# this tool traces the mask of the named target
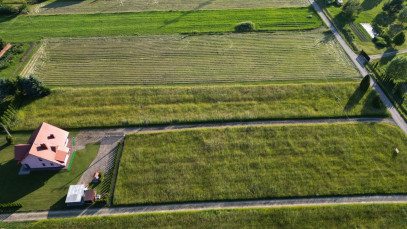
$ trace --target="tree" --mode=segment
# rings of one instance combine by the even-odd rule
[[[406,40],[405,35],[403,31],[399,32],[393,39],[393,43],[398,46],[402,46],[400,45],[404,44],[405,40]]]
[[[388,15],[393,16],[399,12],[399,11],[403,9],[404,6],[403,5],[404,0],[392,0],[392,1],[385,3],[382,9],[384,11],[385,11]]]
[[[407,8],[404,8],[400,13],[398,17],[399,21],[403,23],[406,23],[407,21]]]
[[[41,80],[38,77],[31,75],[29,77],[25,78],[26,77],[21,78],[22,80],[22,86],[26,95],[29,97],[34,98],[38,98],[43,97],[49,94],[50,93],[50,89],[46,87],[45,86]]]
[[[406,80],[407,78],[407,57],[403,56],[398,56],[392,60],[388,66],[386,70],[387,75],[394,79],[401,79]]]
[[[344,5],[342,9],[343,13],[348,17],[353,18],[354,16],[354,14],[358,14],[360,13],[362,9],[358,0],[348,0]]]
[[[241,22],[237,25],[235,27],[235,31],[238,32],[247,32],[254,31],[255,27],[255,24],[254,23],[250,21],[245,21],[247,22]]]

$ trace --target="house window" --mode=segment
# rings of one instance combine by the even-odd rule
[[[40,161],[42,161],[42,159],[40,158],[37,159]]]
[[[51,163],[49,164],[52,166],[55,164]]]
[[[45,163],[42,163],[43,166],[46,166]]]

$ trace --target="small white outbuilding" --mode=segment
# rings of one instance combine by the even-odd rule
[[[67,206],[74,206],[83,205],[84,203],[84,194],[86,190],[85,186],[83,185],[70,185],[66,199],[65,204],[66,202]]]

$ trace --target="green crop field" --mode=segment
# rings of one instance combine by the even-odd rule
[[[41,171],[33,172],[27,176],[19,176],[18,172],[21,166],[14,159],[14,146],[6,144],[5,136],[3,133],[0,137],[0,203],[18,202],[24,205],[18,211],[32,211],[52,209],[60,209],[66,207],[65,200],[69,185],[76,184],[82,174],[88,167],[97,154],[99,148],[99,144],[88,144],[84,150],[77,151],[70,171],[63,170],[61,171]],[[16,144],[26,143],[32,133],[13,133]]]
[[[94,1],[88,0],[82,1],[62,0],[50,0],[36,5],[31,8],[31,14],[66,14],[89,13],[123,12],[146,11],[158,11],[181,10],[194,10],[217,9],[227,9],[250,8],[262,8],[285,7],[295,7],[308,6],[309,2],[306,0],[243,0],[131,0],[109,1]]]
[[[5,40],[14,42],[35,41],[45,37],[95,36],[112,35],[147,34],[182,33],[207,32],[230,32],[234,30],[235,25],[243,21],[251,21],[256,24],[257,30],[262,31],[313,29],[320,27],[322,22],[313,9],[306,7],[304,8],[284,8],[250,9],[216,10],[190,11],[172,11],[164,12],[160,11],[152,12],[118,13],[59,15],[49,15],[29,16],[25,15],[16,17],[4,16],[0,16],[0,37]],[[312,18],[307,17],[314,14]]]
[[[404,204],[378,204],[376,205],[353,205],[279,208],[227,209],[229,210],[211,210],[191,212],[140,214],[120,216],[90,217],[81,218],[57,219],[44,220],[36,222],[14,223],[0,223],[0,227],[9,228],[23,228],[44,229],[53,228],[67,229],[76,228],[132,228],[136,225],[140,228],[248,228],[347,228],[404,228],[407,226],[406,219],[407,206]]]
[[[24,107],[18,112],[16,125],[12,129],[17,130],[34,130],[41,122],[47,122],[62,128],[77,128],[96,127],[142,125],[201,122],[213,122],[247,120],[331,117],[360,116],[370,116],[383,117],[389,115],[384,107],[377,108],[372,104],[376,93],[371,90],[364,92],[358,89],[358,82],[348,82],[346,83],[313,84],[249,85],[240,85],[156,87],[113,87],[91,88],[65,88],[52,90],[51,95],[35,101]],[[336,101],[336,95],[340,100]]]
[[[402,153],[407,150],[406,136],[398,127],[386,124],[361,124],[303,125],[264,127],[222,128],[135,134],[126,136],[114,197],[114,204],[140,204],[218,200],[251,199],[329,195],[343,195],[389,193],[406,193],[407,165],[407,154],[394,155],[394,149],[398,148]]]
[[[22,75],[36,74],[49,86],[104,85],[157,84],[209,83],[270,81],[317,80],[346,79],[359,78],[359,74],[331,33],[323,33],[319,31],[301,32],[289,32],[213,35],[190,36],[172,35],[139,36],[123,37],[69,38],[47,39],[43,40],[43,45],[23,71]]]

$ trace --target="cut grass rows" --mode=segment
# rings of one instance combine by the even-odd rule
[[[17,130],[34,130],[41,122],[47,122],[62,128],[79,128],[117,126],[204,122],[216,122],[245,120],[308,118],[358,116],[388,116],[385,107],[375,108],[372,102],[376,93],[371,90],[365,92],[359,91],[357,82],[348,82],[346,83],[324,84],[289,84],[273,85],[269,84],[261,85],[192,86],[162,87],[115,87],[93,88],[64,88],[52,90],[51,95],[35,101],[24,107],[18,112],[16,125],[12,129]],[[335,95],[341,100],[336,101]]]
[[[318,31],[303,32],[301,36],[291,32],[189,36],[171,35],[124,37],[45,39],[42,49],[38,54],[37,62],[30,64],[24,72],[25,75],[33,74],[37,75],[49,86],[89,85],[163,84],[233,82],[262,81],[277,81],[319,79],[346,79],[357,78],[358,74],[351,62],[330,33],[322,33]]]
[[[30,16],[21,16],[14,18],[0,16],[0,36],[5,40],[14,42],[21,41],[35,41],[45,37],[97,36],[110,35],[149,34],[186,33],[201,32],[229,32],[234,31],[234,26],[238,23],[244,21],[251,21],[255,23],[258,30],[263,31],[314,29],[320,27],[323,23],[311,8],[270,8],[268,9],[247,9],[225,10],[183,11],[162,12],[116,13],[92,14],[58,15]],[[311,13],[314,17],[308,18]]]
[[[122,12],[143,11],[158,11],[181,10],[196,10],[219,9],[258,8],[290,7],[297,7],[308,6],[309,2],[306,0],[252,0],[250,1],[244,0],[167,0],[151,1],[153,0],[137,0],[115,1],[78,1],[66,0],[62,1],[52,0],[32,7],[31,13],[36,14],[71,14],[94,13]]]
[[[58,228],[62,229],[81,228],[132,228],[136,225],[141,228],[244,228],[248,227],[253,228],[362,228],[405,228],[407,225],[405,220],[407,208],[405,204],[381,204],[376,205],[354,205],[332,206],[301,207],[289,208],[266,208],[244,209],[214,210],[191,212],[142,214],[135,215],[75,218],[65,219],[56,219],[44,220],[36,222],[14,223],[0,223],[0,227],[11,228],[31,228],[35,229],[48,228]]]
[[[406,193],[407,165],[407,154],[394,155],[394,149],[398,148],[401,152],[407,151],[406,136],[398,127],[386,124],[360,124],[303,125],[264,127],[252,127],[205,129],[127,135],[120,164],[114,199],[114,204],[142,204],[199,201],[254,199],[263,199],[281,197],[300,197],[304,196],[345,195],[388,193]]]

